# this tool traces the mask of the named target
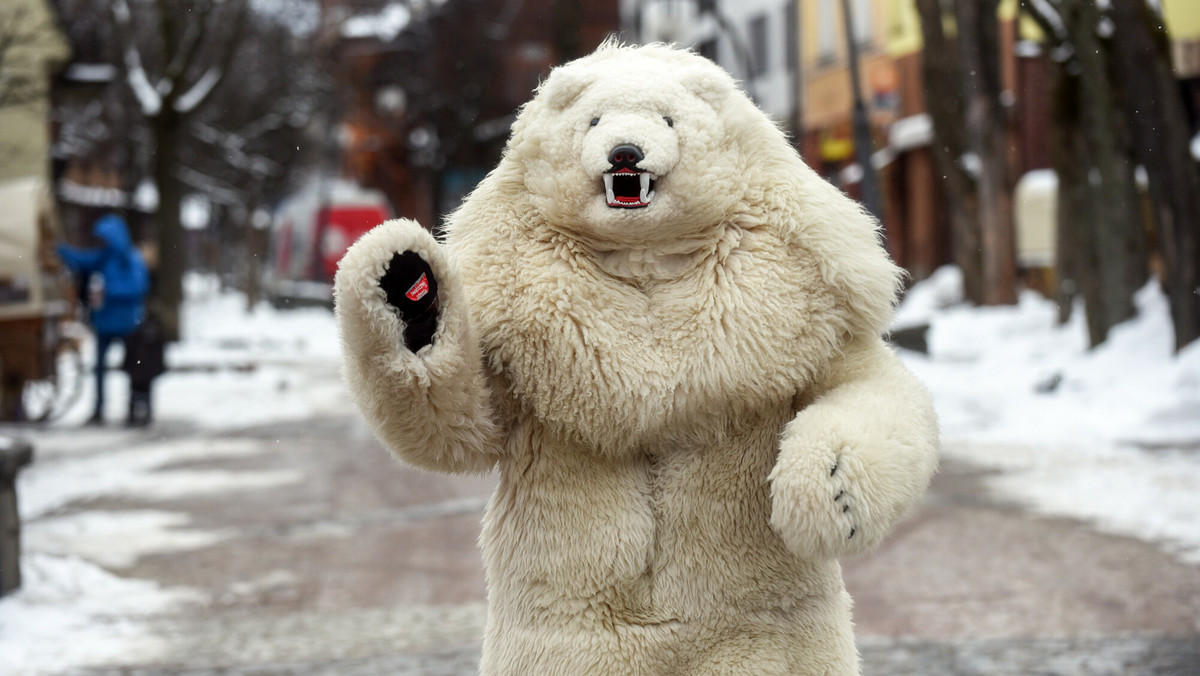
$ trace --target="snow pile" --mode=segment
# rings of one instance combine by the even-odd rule
[[[259,490],[302,480],[296,469],[230,471],[213,469],[180,468],[176,465],[196,461],[243,457],[261,452],[261,445],[251,440],[224,437],[168,440],[160,442],[129,439],[115,448],[105,448],[111,440],[96,438],[105,432],[76,432],[76,438],[91,439],[91,446],[67,446],[60,437],[45,436],[38,445],[36,461],[19,476],[22,518],[26,520],[39,518],[69,504],[107,495],[135,495],[150,500],[234,490]]]
[[[1156,284],[1149,284],[1136,295],[1137,317],[1115,328],[1102,346],[1089,351],[1083,312],[1078,309],[1066,325],[1057,325],[1057,305],[1032,292],[1024,292],[1015,307],[974,308],[961,303],[961,278],[958,270],[946,268],[912,290],[897,315],[898,326],[929,321],[929,356],[905,353],[904,360],[932,391],[941,422],[945,455],[1005,471],[990,482],[1000,494],[1044,513],[1088,520],[1106,531],[1159,542],[1195,564],[1200,559],[1200,438],[1200,342],[1175,355],[1167,301]]]
[[[22,561],[23,585],[19,592],[0,600],[0,663],[5,674],[67,674],[73,666],[96,666],[114,662],[151,661],[163,651],[163,645],[143,628],[149,615],[179,609],[196,598],[187,591],[162,589],[151,582],[119,578],[90,563],[74,557],[58,557],[32,553],[24,556]]]

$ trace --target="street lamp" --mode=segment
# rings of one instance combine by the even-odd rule
[[[869,212],[881,221],[883,216],[878,178],[871,161],[872,148],[868,116],[862,96],[857,42],[854,33],[853,16],[850,0],[842,0],[844,25],[848,50],[848,66],[851,76],[853,95],[853,109],[852,120],[854,131],[855,154],[862,173],[861,184],[861,195],[863,204]]]

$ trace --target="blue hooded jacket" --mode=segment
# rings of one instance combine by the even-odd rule
[[[92,306],[90,320],[96,335],[127,336],[142,320],[145,299],[149,289],[149,274],[145,263],[132,241],[125,221],[119,216],[110,214],[101,218],[94,227],[94,234],[105,246],[95,249],[80,249],[60,244],[57,251],[65,264],[77,275],[99,275],[103,288],[102,300],[98,306]]]

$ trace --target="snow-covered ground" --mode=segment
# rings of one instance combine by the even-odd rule
[[[1200,393],[1200,340],[1175,355],[1167,301],[1157,284],[1149,284],[1136,295],[1137,317],[1115,328],[1105,343],[1089,351],[1084,314],[1078,309],[1066,325],[1057,325],[1057,306],[1034,292],[1023,292],[1016,307],[973,308],[960,303],[961,279],[957,269],[946,268],[912,290],[897,315],[898,325],[929,321],[929,356],[905,352],[904,360],[932,391],[942,428],[944,455],[1001,470],[989,483],[1001,495],[1042,513],[1088,520],[1101,530],[1155,542],[1193,564],[1200,564]]]
[[[288,469],[229,472],[171,467],[190,459],[261,452],[258,446],[236,436],[239,427],[353,412],[337,375],[338,349],[333,316],[325,309],[278,312],[263,304],[247,315],[242,296],[219,292],[209,279],[189,279],[183,339],[167,355],[173,369],[155,385],[156,416],[161,423],[195,429],[197,434],[168,442],[119,428],[78,428],[89,412],[90,389],[62,421],[42,430],[18,430],[36,445],[37,458],[18,478],[24,523],[24,583],[21,591],[0,600],[0,673],[56,674],[109,658],[152,657],[162,648],[147,629],[153,615],[205,600],[197,590],[167,588],[115,574],[149,552],[186,550],[220,540],[225,534],[190,528],[185,515],[155,510],[106,511],[79,509],[80,501],[132,492],[147,497],[205,491],[237,491],[301,480]],[[1148,540],[1195,564],[1200,564],[1200,378],[1200,342],[1175,356],[1165,299],[1155,287],[1147,287],[1138,297],[1139,316],[1116,329],[1106,344],[1089,352],[1081,312],[1066,326],[1056,326],[1056,306],[1033,293],[1023,294],[1017,307],[979,309],[961,305],[957,271],[946,268],[912,290],[897,316],[898,325],[929,321],[930,355],[903,352],[904,361],[929,385],[941,417],[945,456],[998,469],[990,485],[1001,496],[1040,512],[1086,520],[1103,530]],[[110,378],[108,418],[119,422],[126,393],[122,376]]]
[[[148,629],[155,615],[209,600],[197,590],[163,588],[151,581],[131,579],[118,573],[146,554],[199,548],[224,539],[228,534],[194,528],[186,514],[159,510],[79,510],[84,501],[109,496],[136,495],[145,500],[209,492],[231,493],[299,481],[303,478],[291,469],[229,471],[172,467],[188,461],[262,453],[262,443],[237,437],[239,427],[353,412],[338,376],[338,342],[331,312],[318,308],[278,312],[263,303],[248,315],[244,296],[220,292],[211,278],[187,279],[188,302],[182,315],[184,340],[170,347],[167,357],[172,370],[155,382],[155,418],[162,426],[192,430],[179,438],[163,439],[152,433],[122,429],[128,382],[121,374],[107,380],[106,415],[109,425],[100,429],[80,426],[90,415],[95,389],[89,375],[77,405],[46,429],[0,428],[0,435],[17,434],[35,445],[35,461],[18,476],[18,497],[22,520],[23,579],[20,591],[0,599],[0,674],[62,674],[82,665],[98,665],[110,660],[151,660],[164,649]],[[120,364],[119,349],[114,349],[108,362]]]

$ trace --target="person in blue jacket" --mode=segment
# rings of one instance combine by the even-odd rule
[[[96,238],[103,244],[97,248],[81,249],[62,244],[57,247],[59,256],[76,277],[85,280],[90,323],[96,338],[96,406],[89,424],[103,424],[103,419],[106,366],[106,356],[111,345],[132,333],[142,320],[149,287],[149,272],[141,254],[133,244],[126,222],[119,215],[109,214],[98,219],[93,231]]]

